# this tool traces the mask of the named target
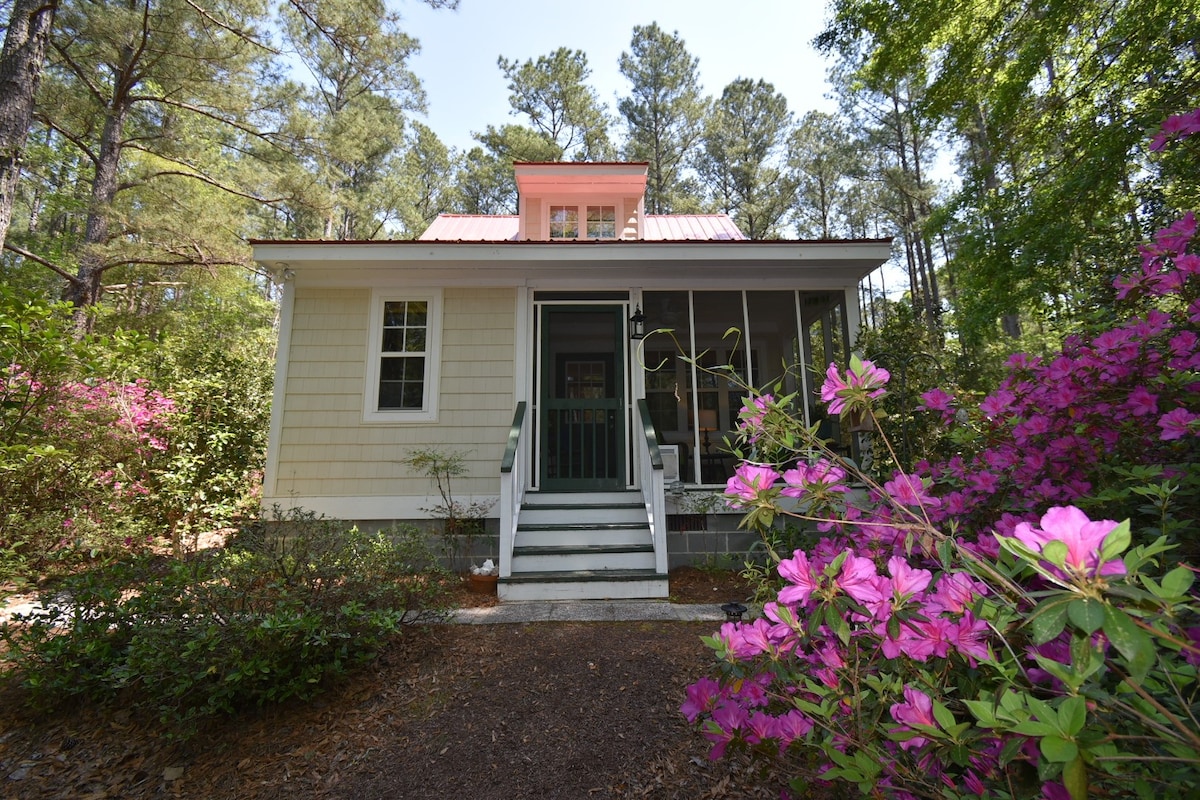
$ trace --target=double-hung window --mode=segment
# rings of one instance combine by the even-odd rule
[[[581,215],[584,222],[583,237],[590,239],[616,239],[616,207],[612,205],[591,205],[583,207],[559,205],[552,205],[549,209],[549,239],[581,239],[580,226]]]
[[[437,415],[437,394],[441,313],[441,296],[439,291],[394,293],[375,291],[372,296],[364,417],[366,421],[414,422],[435,420]]]

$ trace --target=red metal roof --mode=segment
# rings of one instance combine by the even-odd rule
[[[689,214],[685,215],[645,215],[643,222],[644,230],[640,241],[727,241],[747,239],[727,214]],[[469,215],[441,214],[419,238],[423,241],[479,241],[490,242],[517,241],[520,219],[515,215]],[[597,240],[572,240],[594,244]]]

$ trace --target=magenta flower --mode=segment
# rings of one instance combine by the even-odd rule
[[[891,577],[891,584],[894,596],[898,600],[913,598],[926,589],[932,580],[932,574],[929,570],[912,568],[902,556],[897,555],[888,560],[888,570]]]
[[[938,387],[920,395],[923,407],[929,410],[942,412],[944,414],[950,414],[954,412],[953,403],[955,398]]]
[[[886,385],[890,378],[888,370],[877,367],[869,360],[859,360],[856,356],[851,358],[851,365],[844,380],[835,363],[830,363],[826,372],[826,379],[821,389],[821,400],[828,404],[828,409],[831,414],[840,415],[854,401],[864,402],[868,398],[874,399],[883,396],[886,392]]]
[[[816,570],[809,564],[805,551],[795,550],[793,558],[781,560],[778,567],[778,573],[790,583],[782,589],[778,596],[778,602],[787,605],[797,604],[801,606],[806,606],[817,586]]]
[[[1193,423],[1200,418],[1200,415],[1194,414],[1183,408],[1177,408],[1161,417],[1157,424],[1163,430],[1159,438],[1164,441],[1168,441],[1181,439],[1193,432]]]
[[[1133,416],[1144,416],[1158,413],[1157,396],[1153,394],[1143,386],[1137,386],[1129,395],[1125,405]]]
[[[987,586],[963,572],[944,573],[939,579],[935,590],[927,602],[926,608],[927,612],[942,612],[957,614],[966,610],[978,597],[987,592]]]
[[[888,578],[878,575],[874,562],[870,559],[849,554],[843,563],[842,568],[836,580],[837,585],[848,595],[856,601],[865,606],[874,614],[883,613],[883,609],[890,609],[890,601],[892,594],[891,583]]]
[[[892,479],[883,485],[883,491],[899,504],[909,506],[935,506],[940,505],[936,499],[926,494],[923,479],[918,475],[904,473],[896,470]]]
[[[708,677],[703,677],[686,688],[686,700],[681,706],[680,711],[689,722],[694,722],[701,714],[711,712],[723,695],[720,685],[714,680]]]
[[[774,400],[773,395],[767,394],[760,397],[751,398],[751,403],[740,408],[739,417],[739,429],[750,433],[749,439],[751,443],[758,441],[761,433],[760,429],[765,418],[769,406]]]
[[[770,490],[775,482],[780,478],[780,474],[769,467],[742,462],[736,469],[735,475],[728,480],[725,493],[728,505],[732,508],[743,508],[757,501],[761,494]]]
[[[1049,570],[1063,578],[1123,575],[1126,571],[1124,563],[1119,559],[1111,559],[1101,564],[1100,555],[1106,538],[1119,524],[1111,520],[1090,520],[1083,511],[1073,506],[1050,508],[1040,520],[1041,528],[1036,528],[1026,521],[1015,525],[1013,536],[1035,552],[1041,554],[1047,544],[1057,541],[1067,545],[1067,554],[1064,561],[1066,572],[1052,565]]]
[[[938,728],[936,720],[933,715],[933,706],[931,698],[919,689],[906,686],[903,691],[906,703],[893,704],[890,709],[891,716],[901,725],[893,731],[903,731],[912,730],[911,725],[918,724]],[[928,741],[925,737],[918,736],[900,743],[901,748],[908,750],[920,748]]]
[[[1187,137],[1200,131],[1200,108],[1189,112],[1168,117],[1161,125],[1159,131],[1151,140],[1150,149],[1154,151],[1162,150],[1169,142]]]

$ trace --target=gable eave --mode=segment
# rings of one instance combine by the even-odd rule
[[[328,242],[252,241],[255,261],[280,277],[286,269],[303,281],[328,285],[379,285],[400,282],[428,285],[453,285],[459,282],[503,286],[567,281],[573,285],[677,285],[702,279],[708,285],[736,286],[769,285],[847,286],[855,284],[886,261],[891,253],[891,239],[818,241],[552,242],[455,242],[433,241],[377,242]]]

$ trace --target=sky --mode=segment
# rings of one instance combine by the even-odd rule
[[[496,62],[500,56],[523,63],[563,47],[585,52],[592,72],[590,84],[616,117],[616,98],[629,93],[629,84],[619,71],[618,57],[629,50],[634,26],[655,23],[666,32],[679,34],[692,56],[699,59],[699,75],[705,94],[716,98],[727,84],[740,77],[766,80],[785,96],[797,121],[808,110],[836,111],[825,77],[829,64],[811,44],[825,23],[825,0],[595,0],[571,3],[560,0],[460,0],[458,11],[432,9],[418,0],[401,0],[396,7],[402,16],[402,30],[418,39],[422,49],[408,64],[420,79],[427,94],[428,113],[424,120],[445,144],[463,151],[475,145],[471,132],[482,132],[488,125],[527,124],[526,118],[511,116],[506,82]]]

